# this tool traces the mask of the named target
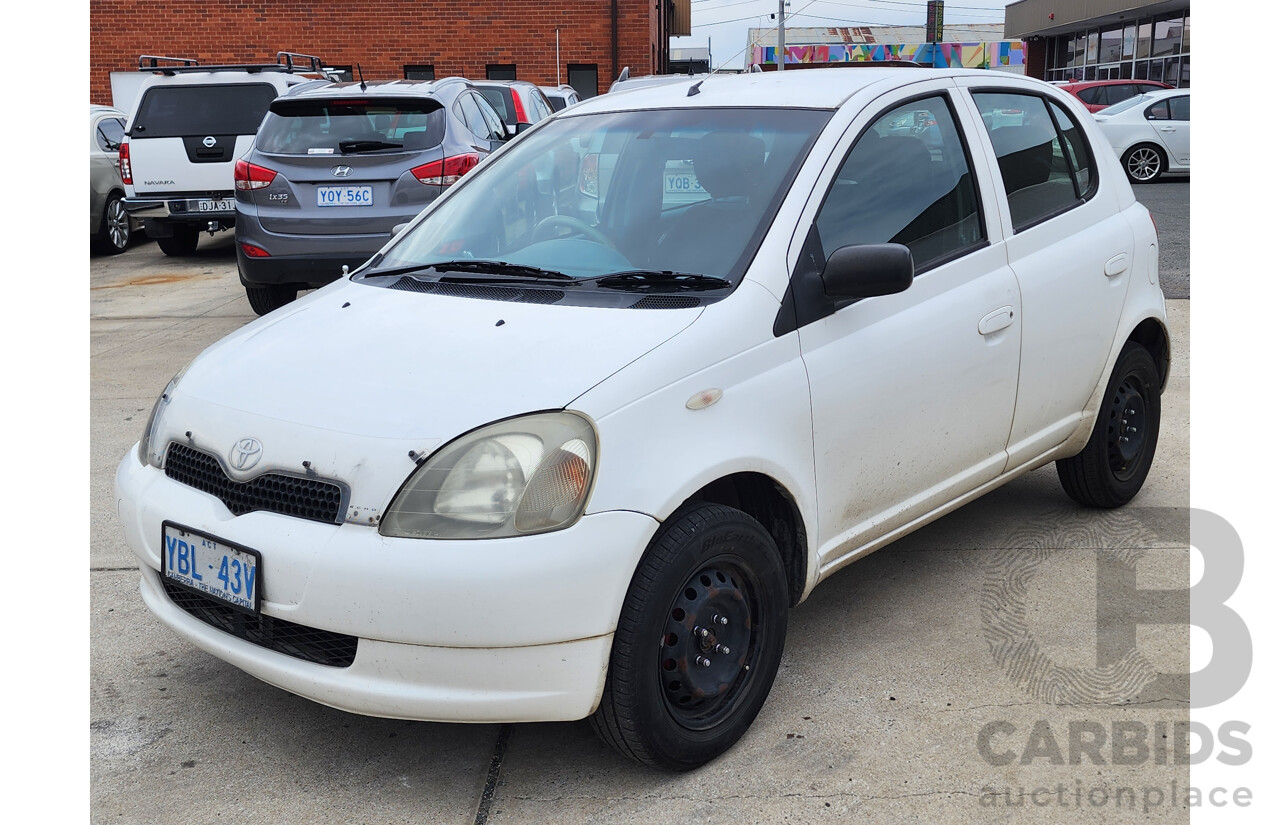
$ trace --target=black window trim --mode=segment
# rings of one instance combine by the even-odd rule
[[[1013,231],[1016,235],[1081,206],[1097,195],[1100,176],[1092,145],[1088,138],[1084,136],[1084,147],[1089,156],[1093,173],[1089,190],[1082,197],[1074,168],[1068,163],[1073,187],[1077,194],[1076,200],[1048,212],[1032,220],[1019,224],[1013,222]],[[1050,104],[1056,102],[1083,137],[1085,133],[1079,122],[1066,105],[1050,96],[1036,90],[1008,87],[972,87],[967,90],[976,109],[980,109],[974,96],[980,94],[1014,94],[1040,98],[1044,105],[1055,130],[1055,135],[1065,153],[1065,136],[1058,124]],[[987,144],[992,149],[992,156],[996,158],[989,131],[984,127]],[[1006,208],[1008,205],[1008,192],[1004,193]],[[1000,172],[997,159],[996,173]],[[1003,177],[1001,176],[1001,189],[1003,189]],[[1011,223],[1014,218],[1010,209]]]
[[[817,218],[834,188],[838,174],[859,142],[881,118],[894,109],[922,100],[942,97],[958,133],[973,185],[982,240],[930,260],[925,267],[916,270],[914,278],[922,277],[943,266],[992,246],[987,226],[985,205],[973,162],[969,136],[963,122],[957,117],[955,95],[958,87],[950,86],[942,89],[935,89],[900,99],[877,111],[859,131],[840,160],[808,227],[796,265],[792,272],[773,327],[774,337],[780,337],[834,314],[865,299],[848,299],[836,300],[826,297],[821,285],[821,272],[806,264],[806,258],[811,258],[812,246],[817,242]],[[830,250],[821,250],[829,259]]]

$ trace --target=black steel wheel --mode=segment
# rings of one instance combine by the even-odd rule
[[[620,753],[650,766],[676,770],[694,769],[724,752],[743,735],[761,708],[772,685],[783,650],[789,605],[785,573],[774,541],[758,522],[738,510],[719,505],[699,504],[677,511],[659,530],[637,569],[620,616],[601,705],[591,720],[597,733]]]
[[[1129,341],[1121,352],[1111,376],[1090,440],[1078,455],[1056,462],[1059,478],[1070,498],[1087,506],[1111,508],[1120,506],[1131,500],[1141,488],[1152,465],[1159,433],[1160,411],[1160,382],[1158,369],[1150,353],[1140,345]]]

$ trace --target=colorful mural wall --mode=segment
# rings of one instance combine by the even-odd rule
[[[786,51],[786,64],[809,64],[890,61],[907,61],[921,63],[939,68],[984,68],[1025,66],[1024,42],[1020,40],[978,43],[861,44],[815,45],[787,46]],[[762,64],[776,64],[776,46],[753,46],[752,62]]]

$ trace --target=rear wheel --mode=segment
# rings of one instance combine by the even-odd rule
[[[250,304],[255,313],[261,316],[282,307],[296,299],[298,291],[296,287],[284,285],[264,285],[262,286],[245,286],[246,292]]]
[[[1059,478],[1067,494],[1081,505],[1113,509],[1130,501],[1140,490],[1153,462],[1160,422],[1160,378],[1154,359],[1146,349],[1130,341],[1122,350],[1112,374],[1089,442],[1079,455],[1056,462]]]
[[[131,239],[131,220],[118,194],[111,194],[105,204],[101,224],[95,242],[96,249],[105,254],[118,254],[126,249]]]
[[[199,232],[197,227],[178,224],[172,226],[172,237],[157,237],[157,243],[164,255],[180,257],[192,255],[198,246]]]
[[[1122,164],[1131,183],[1146,183],[1156,180],[1165,169],[1165,160],[1162,152],[1156,147],[1149,144],[1142,144],[1128,150],[1122,159]]]
[[[694,769],[726,751],[745,733],[765,701],[780,662],[785,638],[789,606],[785,573],[774,541],[758,522],[740,511],[720,505],[699,504],[678,511],[661,527],[636,570],[620,616],[600,707],[592,718],[593,727],[603,740],[622,754],[650,766],[678,770]]]

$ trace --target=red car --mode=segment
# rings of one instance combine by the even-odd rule
[[[1082,101],[1090,112],[1095,112],[1114,104],[1151,91],[1175,88],[1159,81],[1141,80],[1118,80],[1081,81],[1063,84],[1060,87]]]

